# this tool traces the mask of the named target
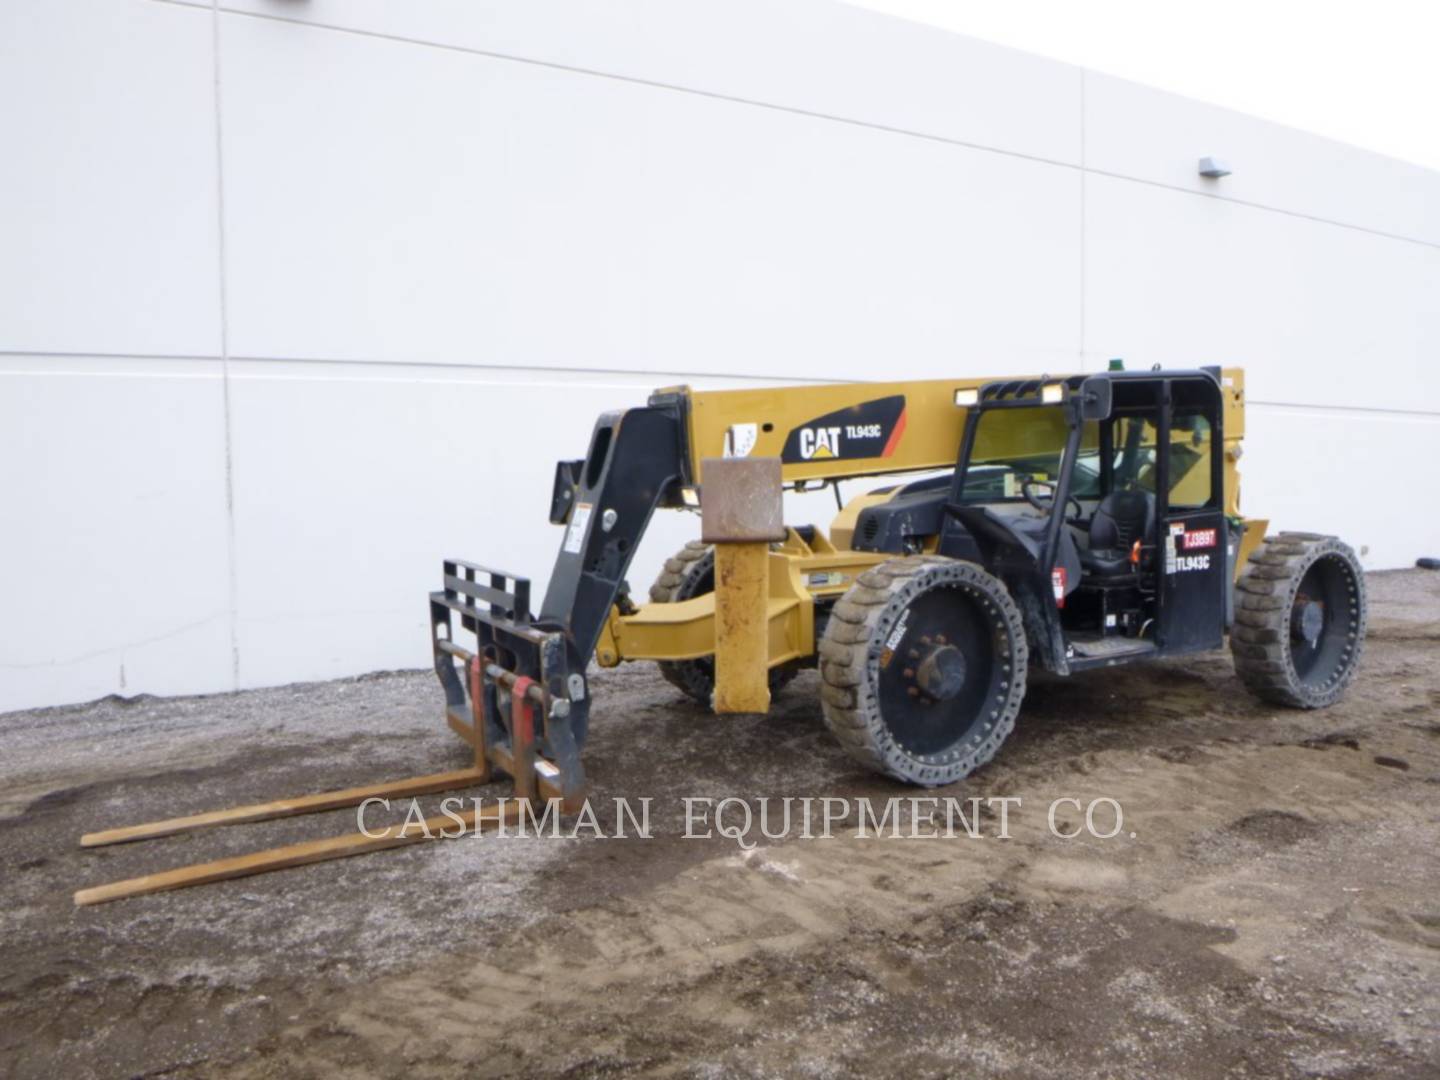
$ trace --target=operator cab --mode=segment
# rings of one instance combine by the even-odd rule
[[[979,562],[1003,580],[1020,602],[1031,641],[1043,644],[1041,661],[1060,671],[1136,658],[1141,653],[1170,653],[1215,647],[1224,634],[1227,569],[1221,445],[1222,401],[1218,375],[1207,372],[1118,373],[988,384],[956,400],[967,409],[965,433],[937,544],[938,553]]]

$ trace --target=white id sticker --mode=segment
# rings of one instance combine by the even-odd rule
[[[754,448],[758,437],[758,423],[741,423],[731,425],[725,435],[723,454],[724,458],[741,458],[748,457]]]
[[[903,639],[906,631],[909,613],[909,608],[902,613],[900,620],[887,640],[885,646],[889,650],[895,650]]]
[[[574,507],[563,547],[565,552],[578,555],[582,552],[586,532],[593,504],[583,503],[577,503]]]

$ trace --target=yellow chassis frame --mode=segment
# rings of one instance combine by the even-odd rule
[[[807,544],[794,529],[787,529],[787,540],[769,553],[769,594],[767,605],[769,668],[808,658],[815,654],[814,599],[840,597],[863,571],[895,556],[889,553],[839,550],[816,528],[812,544]],[[716,652],[715,594],[710,592],[683,602],[646,604],[633,614],[623,615],[615,607],[601,634],[596,653],[598,665],[609,668],[631,660],[680,661],[709,656]],[[1235,570],[1237,577],[1249,556],[1263,539],[1269,521],[1262,519],[1245,519]]]
[[[815,653],[814,598],[840,598],[861,572],[892,557],[889,553],[838,550],[818,528],[808,544],[794,528],[786,528],[786,539],[769,552],[767,616],[770,667],[808,658]],[[595,658],[602,667],[613,667],[626,660],[686,660],[712,655],[716,650],[715,594],[711,592],[682,602],[646,604],[633,614],[623,615],[615,608],[602,631]]]

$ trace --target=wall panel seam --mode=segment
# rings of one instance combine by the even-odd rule
[[[1079,163],[959,139],[948,136],[789,105],[553,61],[298,18],[278,14],[221,9],[214,0],[216,14],[284,23],[296,26],[466,54],[605,79],[837,123],[902,136],[911,137],[1032,162],[1085,171],[1115,179],[1124,180],[1354,230],[1394,240],[1440,249],[1440,241],[1397,233],[1215,192],[1207,192],[1151,179],[1087,167],[1083,160]],[[182,0],[152,0],[157,2],[190,7]],[[1083,100],[1083,78],[1089,69],[1075,68],[1080,74]]]
[[[789,105],[631,75],[502,52],[275,14],[219,8],[220,14],[241,18],[248,18],[457,53],[602,79],[838,123],[885,133],[916,138],[1038,163],[1077,168],[1075,163],[1040,155],[978,143],[930,132]],[[186,6],[185,0],[151,0],[158,3]]]
[[[657,381],[680,379],[711,379],[795,385],[884,381],[884,377],[833,379],[804,376],[787,376],[733,369],[725,371],[688,371],[585,367],[558,367],[480,362],[418,361],[324,357],[298,357],[228,354],[224,357],[187,354],[166,355],[88,352],[48,352],[29,350],[0,350],[0,358],[79,359],[108,360],[222,361],[229,366],[228,380],[287,377],[233,371],[233,364],[274,364],[311,365],[324,368],[351,367],[358,378],[386,378],[388,382],[407,375],[406,381],[420,381],[425,372],[437,371],[516,373],[534,377],[534,383],[498,383],[494,385],[550,385],[545,376],[585,375],[626,377],[644,381],[640,385],[655,385]],[[1251,405],[1440,418],[1440,410],[1404,409],[1350,405],[1331,405],[1256,399],[1252,396],[1247,401]],[[169,374],[140,371],[106,372],[0,368],[0,378],[9,375],[38,375],[68,377],[213,378],[204,374]],[[965,370],[953,375],[957,378],[988,374],[1000,376],[1006,373]],[[942,380],[948,377],[945,373],[912,376],[916,378]],[[373,375],[365,369],[376,369]]]
[[[1312,222],[1360,232],[1382,238],[1440,250],[1440,242],[1391,232],[1265,203],[1258,202],[1216,192],[1202,191],[1187,187],[1146,178],[1099,169],[1086,168],[1090,174],[1120,181],[1144,185],[1200,198],[1208,199]]]
[[[1376,406],[1338,405],[1298,402],[1288,402],[1264,400],[1247,397],[1246,405],[1290,410],[1321,411],[1360,416],[1369,415],[1401,417],[1440,421],[1440,410],[1412,409],[1402,409]]]
[[[238,584],[233,447],[233,423],[229,357],[228,298],[226,271],[226,219],[225,204],[220,11],[219,0],[212,0],[211,14],[212,19],[213,103],[214,108],[217,211],[217,280],[220,326],[220,354],[223,421],[224,481],[227,548],[227,584],[229,607],[230,673],[233,690],[240,689],[240,665],[238,619]]]

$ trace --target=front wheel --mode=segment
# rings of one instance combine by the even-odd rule
[[[1025,692],[1028,653],[1020,612],[1004,585],[977,565],[939,556],[923,555],[890,560],[865,572],[834,607],[820,646],[823,712],[828,726],[851,755],[872,770],[910,784],[936,786],[958,781],[989,761],[1012,730]]]

